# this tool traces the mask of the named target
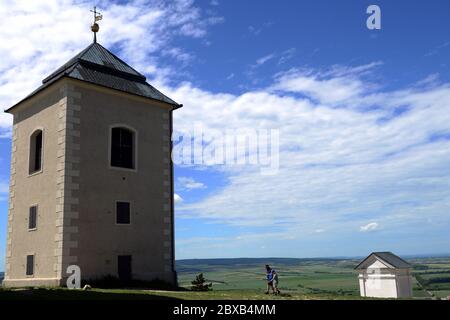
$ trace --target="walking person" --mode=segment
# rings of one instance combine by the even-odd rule
[[[280,294],[280,290],[278,288],[279,281],[278,278],[278,274],[273,268],[272,270],[272,275],[273,275],[272,279],[272,284],[273,290],[277,295]]]
[[[269,294],[270,289],[272,289],[272,292],[275,294],[280,294],[280,292],[278,288],[278,275],[275,270],[276,269],[273,269],[268,265],[265,266],[266,270],[267,284],[267,289],[266,294]]]

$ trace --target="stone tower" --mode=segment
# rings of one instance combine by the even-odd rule
[[[13,130],[5,279],[4,286],[64,286],[69,264],[80,266],[82,279],[92,280],[111,275],[123,279],[148,280],[159,279],[175,284],[174,246],[173,169],[171,155],[172,112],[181,106],[147,83],[145,77],[95,41],[84,50],[44,80],[39,88],[17,104],[7,110],[14,118]]]

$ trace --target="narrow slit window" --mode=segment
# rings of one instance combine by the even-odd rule
[[[30,140],[29,173],[31,174],[42,170],[42,163],[43,141],[43,134],[42,130],[37,130],[31,135]]]
[[[34,255],[27,255],[26,260],[26,275],[28,276],[30,276],[34,275]]]
[[[32,230],[37,228],[37,213],[38,209],[37,206],[31,206],[29,210],[29,224],[28,226],[29,230]]]

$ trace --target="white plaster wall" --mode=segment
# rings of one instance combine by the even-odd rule
[[[358,277],[359,281],[360,294],[363,298],[364,297],[366,296],[365,287],[365,280],[364,276],[361,275]]]
[[[375,274],[366,274],[365,287],[365,296],[369,297],[392,298],[397,298],[397,285],[395,276],[391,275]]]

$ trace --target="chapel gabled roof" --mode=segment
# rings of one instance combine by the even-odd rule
[[[396,255],[391,252],[374,252],[360,262],[355,268],[356,269],[365,269],[364,264],[367,261],[371,258],[374,257],[386,263],[393,268],[397,269],[401,269],[410,268],[411,266],[410,264]]]
[[[122,60],[98,43],[94,42],[42,81],[42,85],[20,102],[5,111],[8,112],[20,103],[30,98],[63,77],[66,77],[94,84],[139,96],[163,102],[178,108],[182,106],[159,91],[146,81],[146,77],[134,69]]]

